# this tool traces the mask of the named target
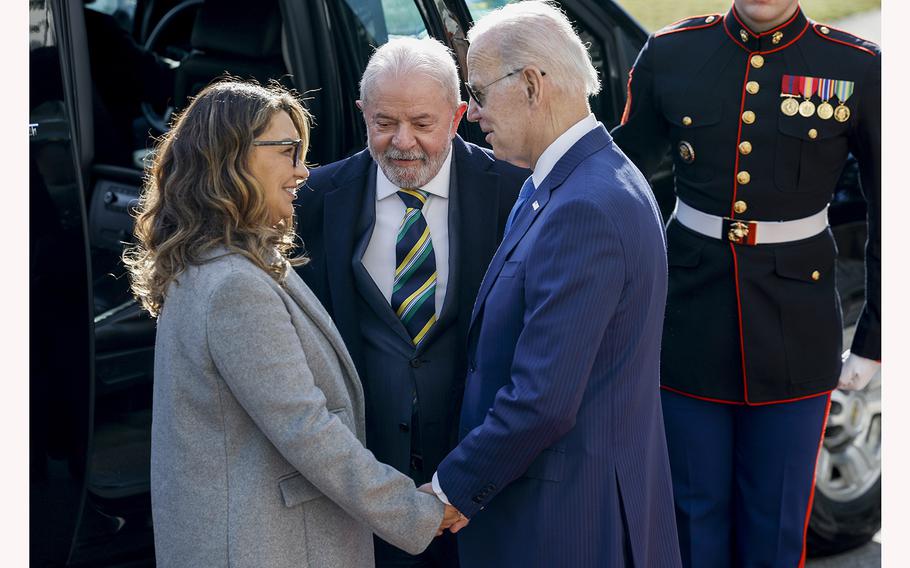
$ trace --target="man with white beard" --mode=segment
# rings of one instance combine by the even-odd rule
[[[332,316],[354,360],[365,391],[367,447],[380,459],[412,477],[418,485],[429,482],[437,465],[454,445],[466,366],[465,346],[471,310],[485,271],[499,243],[511,209],[528,171],[494,159],[491,152],[464,141],[455,133],[468,105],[460,99],[457,69],[450,51],[437,40],[404,38],[390,41],[374,52],[361,79],[359,105],[368,131],[368,148],[347,159],[315,169],[297,199],[298,231],[311,262],[297,270]],[[376,539],[376,566],[458,566],[454,537],[448,532],[417,558]]]

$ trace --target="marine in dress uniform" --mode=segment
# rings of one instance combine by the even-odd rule
[[[738,0],[728,13],[687,18],[651,35],[630,73],[628,98],[621,124],[611,133],[620,147],[648,177],[668,152],[672,152],[677,206],[667,226],[669,285],[661,358],[662,392],[683,562],[695,566],[797,566],[804,562],[805,534],[811,508],[815,466],[833,389],[838,385],[842,362],[841,310],[835,284],[836,245],[827,221],[827,208],[849,152],[857,158],[868,209],[868,240],[866,246],[866,300],[851,347],[854,362],[880,361],[880,55],[879,46],[807,18],[794,0],[792,17],[767,31],[754,32],[737,11]]]

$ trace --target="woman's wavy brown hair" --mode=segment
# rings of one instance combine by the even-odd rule
[[[289,264],[295,266],[308,262],[305,257],[289,258],[295,239],[293,220],[284,220],[272,227],[264,192],[250,172],[248,163],[253,141],[267,129],[273,116],[282,110],[290,116],[302,140],[301,159],[306,156],[311,117],[291,92],[276,84],[265,86],[231,79],[205,87],[173,122],[170,130],[159,139],[153,163],[146,178],[135,223],[136,245],[124,251],[123,260],[129,272],[133,294],[154,317],[161,312],[166,288],[188,265],[204,263],[203,255],[218,246],[242,254],[281,283]]]

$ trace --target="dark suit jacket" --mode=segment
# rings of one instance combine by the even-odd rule
[[[429,476],[456,441],[456,427],[466,367],[465,345],[470,314],[482,277],[501,239],[504,226],[519,189],[530,172],[493,159],[490,152],[457,137],[453,141],[452,184],[449,200],[449,276],[446,298],[440,319],[416,351],[402,326],[359,262],[364,240],[369,238],[375,214],[375,164],[367,150],[341,161],[314,169],[305,189],[300,192],[297,203],[298,229],[311,262],[297,270],[334,319],[361,376],[367,401],[367,445],[379,459],[407,473],[411,451],[411,390],[417,387],[424,472]],[[375,322],[364,337],[364,320]],[[364,293],[364,279],[374,288],[373,293]]]
[[[667,453],[659,395],[659,355],[666,290],[666,257],[660,214],[644,178],[616,147],[601,124],[578,141],[558,163],[522,209],[487,271],[473,312],[468,345],[469,368],[460,425],[461,443],[439,464],[439,484],[453,505],[472,519],[458,535],[461,563],[472,568],[512,566],[553,567],[680,566]]]

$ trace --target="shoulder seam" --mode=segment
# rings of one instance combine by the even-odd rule
[[[658,37],[674,33],[685,31],[689,31],[711,27],[720,23],[723,19],[722,14],[704,14],[684,18],[679,20],[664,27],[654,33],[654,37]],[[705,22],[709,18],[714,18],[709,22]],[[702,25],[694,25],[700,21]],[[683,27],[687,23],[692,25]]]
[[[866,53],[874,57],[878,57],[878,54],[865,47],[847,42],[842,40],[830,37],[831,36],[820,31],[821,28],[826,28],[832,31],[836,31],[854,39],[869,43],[874,43],[861,37],[846,31],[826,24],[822,24],[817,22],[812,22],[812,28],[816,35],[831,42],[844,45]]]

